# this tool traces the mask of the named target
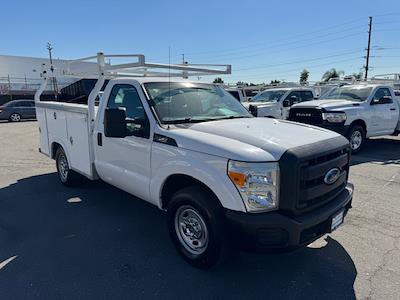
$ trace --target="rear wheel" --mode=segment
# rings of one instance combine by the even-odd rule
[[[59,180],[61,181],[61,183],[67,186],[72,186],[76,185],[81,182],[82,176],[71,169],[68,162],[67,157],[62,147],[59,147],[56,152],[56,163]]]
[[[189,264],[201,269],[208,269],[227,258],[230,250],[228,240],[228,236],[225,232],[223,212],[221,208],[214,196],[209,193],[206,189],[199,186],[192,186],[183,189],[175,193],[172,197],[168,205],[167,212],[167,220],[169,232],[172,240],[178,252]]]
[[[354,154],[359,153],[362,148],[364,144],[366,137],[365,131],[363,127],[359,125],[355,125],[350,128],[348,136],[348,137],[353,155]]]
[[[9,121],[12,122],[17,122],[21,121],[21,115],[17,113],[12,113],[9,118]]]

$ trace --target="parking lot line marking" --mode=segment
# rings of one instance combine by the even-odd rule
[[[2,269],[12,261],[19,256],[16,255],[14,256],[13,256],[1,262],[0,263],[0,270]]]

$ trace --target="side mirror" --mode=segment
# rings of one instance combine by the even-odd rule
[[[380,99],[378,99],[374,98],[373,100],[372,98],[371,105],[375,105],[380,103]]]
[[[127,136],[127,132],[126,113],[125,109],[119,108],[106,108],[104,118],[104,134],[106,137],[123,138]]]
[[[290,107],[291,105],[290,106],[290,101],[288,99],[284,99],[286,100],[283,100],[282,105],[283,103],[283,107]]]
[[[390,96],[384,96],[380,98],[379,101],[379,102],[384,104],[389,103],[393,102],[392,101],[392,97]]]

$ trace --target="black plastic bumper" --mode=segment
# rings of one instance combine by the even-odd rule
[[[279,211],[255,214],[226,210],[225,214],[231,230],[231,235],[241,250],[256,251],[292,250],[302,246],[306,246],[323,235],[327,233],[331,232],[331,221],[333,216],[344,209],[344,217],[351,206],[353,191],[353,185],[348,183],[346,187],[338,197],[326,205],[306,214],[296,217],[292,217]]]
[[[349,128],[349,125],[337,124],[325,122],[321,125],[316,125],[321,127],[338,133],[346,137],[347,137]]]

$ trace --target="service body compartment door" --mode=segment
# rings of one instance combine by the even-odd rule
[[[68,137],[67,141],[67,145],[71,168],[85,175],[92,176],[89,142],[88,123],[88,118],[87,114],[80,113],[74,112],[66,112],[67,131]]]
[[[48,136],[48,132],[46,116],[46,110],[45,108],[37,107],[36,110],[36,114],[38,123],[38,127],[40,136],[40,152],[42,153],[50,156],[50,150]]]
[[[57,140],[60,141],[65,142],[67,139],[66,119],[66,115],[65,111],[47,108],[46,109],[46,115],[47,125],[49,136],[49,141]]]

